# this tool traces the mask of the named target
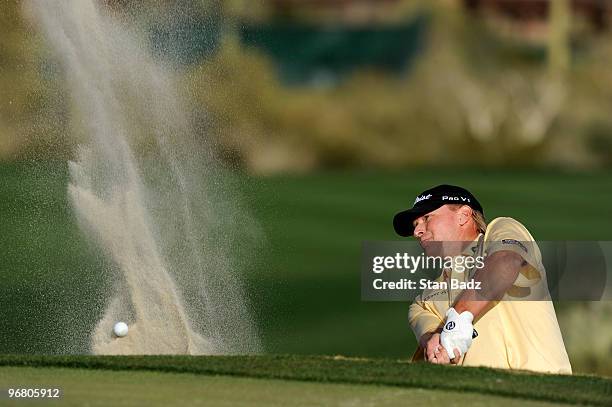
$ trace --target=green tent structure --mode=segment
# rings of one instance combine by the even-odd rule
[[[332,26],[297,23],[272,23],[264,25],[243,25],[240,29],[240,40],[244,45],[256,47],[272,57],[277,67],[280,76],[285,84],[303,85],[332,82],[336,83],[359,68],[379,69],[390,73],[401,74],[409,69],[415,57],[423,47],[428,20],[427,16],[420,16],[404,23],[391,25],[353,26],[337,25]]]

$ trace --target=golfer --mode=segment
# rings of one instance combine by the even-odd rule
[[[472,283],[473,288],[452,289],[450,284],[440,284],[441,288],[424,290],[411,305],[409,311],[409,322],[420,345],[413,360],[423,359],[434,364],[453,364],[527,370],[542,372],[571,374],[571,367],[548,290],[540,251],[531,234],[520,222],[508,217],[496,218],[486,225],[482,206],[470,192],[460,187],[449,185],[439,185],[418,195],[412,208],[398,213],[394,219],[394,230],[403,237],[414,236],[419,242],[427,256],[450,256],[454,259],[472,257],[481,259],[480,268],[455,270],[446,267],[436,281],[450,283],[452,279]]]

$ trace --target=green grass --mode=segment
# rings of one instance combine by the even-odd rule
[[[119,406],[136,405],[159,406],[177,405],[186,406],[249,406],[284,407],[350,405],[354,407],[369,406],[396,406],[405,404],[406,400],[424,405],[439,403],[454,405],[489,406],[493,404],[504,406],[549,406],[558,404],[527,400],[517,400],[488,395],[418,389],[407,389],[383,386],[317,383],[218,376],[208,376],[154,372],[131,372],[85,371],[78,369],[36,368],[20,368],[13,367],[0,369],[0,374],[10,375],[13,379],[10,383],[20,380],[21,386],[29,382],[31,387],[48,385],[63,389],[61,406]],[[14,406],[39,405],[41,401],[26,401],[22,400],[12,402]]]
[[[394,213],[410,205],[418,192],[438,183],[456,183],[471,189],[484,205],[487,217],[512,216],[523,222],[537,239],[612,240],[612,173],[564,173],[548,171],[482,170],[452,170],[438,169],[389,172],[354,171],[264,178],[241,177],[234,180],[241,190],[244,202],[260,224],[264,237],[263,248],[244,262],[243,276],[247,284],[249,298],[266,352],[300,354],[337,354],[377,357],[408,358],[414,350],[415,340],[407,324],[407,303],[367,303],[360,300],[360,247],[363,240],[396,240],[390,221]],[[0,335],[0,353],[87,353],[90,333],[106,302],[105,291],[111,283],[104,278],[105,259],[81,234],[72,215],[66,194],[68,178],[66,163],[19,163],[0,165],[0,243],[3,249],[2,271],[0,275],[0,319],[8,335]]]
[[[68,356],[0,356],[0,387],[31,384],[52,384],[56,386],[64,385],[66,395],[74,391],[81,400],[96,397],[108,397],[102,389],[118,389],[118,395],[130,393],[134,396],[150,397],[159,392],[162,399],[175,396],[206,394],[205,388],[215,382],[219,386],[212,395],[229,406],[242,396],[246,399],[264,394],[274,398],[270,405],[283,405],[286,401],[301,402],[305,404],[336,404],[351,397],[364,401],[380,396],[391,404],[397,404],[404,397],[414,400],[451,401],[460,404],[460,400],[485,403],[500,402],[503,406],[512,402],[508,398],[573,404],[610,405],[612,401],[612,379],[589,376],[542,375],[481,368],[466,368],[409,363],[386,359],[349,359],[340,357],[290,356],[140,356],[118,357]],[[199,381],[193,375],[217,375],[266,379],[258,382],[206,377]],[[361,385],[374,385],[410,389],[429,389],[431,392],[395,392],[389,388],[365,387]],[[144,372],[185,373],[181,376],[145,374]],[[325,383],[320,386],[299,385],[288,381]],[[193,394],[180,390],[204,386],[199,393]],[[316,397],[309,403],[299,396]],[[102,373],[110,370],[122,372],[111,375]],[[353,385],[335,387],[331,383]],[[117,377],[118,385],[113,382],[113,376]],[[284,380],[274,383],[269,379]]]

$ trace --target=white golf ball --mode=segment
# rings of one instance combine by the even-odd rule
[[[114,325],[113,329],[113,333],[118,337],[123,337],[127,335],[128,331],[128,325],[124,322],[118,322]]]

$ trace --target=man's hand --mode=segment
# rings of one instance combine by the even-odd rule
[[[420,343],[424,350],[426,361],[436,364],[447,364],[451,363],[455,364],[459,362],[460,356],[459,352],[455,350],[454,358],[450,359],[447,352],[440,344],[440,333],[428,333],[423,335],[420,339]]]
[[[446,314],[447,318],[442,332],[440,336],[440,343],[449,355],[454,354],[453,359],[456,363],[462,355],[465,354],[471,345],[474,331],[472,323],[474,317],[472,313],[468,311],[465,311],[460,314],[453,308],[449,308]]]
[[[512,251],[502,250],[489,255],[485,260],[485,267],[477,270],[474,276],[474,281],[481,282],[481,290],[467,289],[463,290],[452,307],[447,312],[447,318],[439,341],[449,354],[457,349],[462,357],[471,345],[473,339],[477,334],[473,327],[474,317],[480,318],[501,299],[516,279],[525,261],[521,256]],[[453,324],[449,325],[452,320]]]

